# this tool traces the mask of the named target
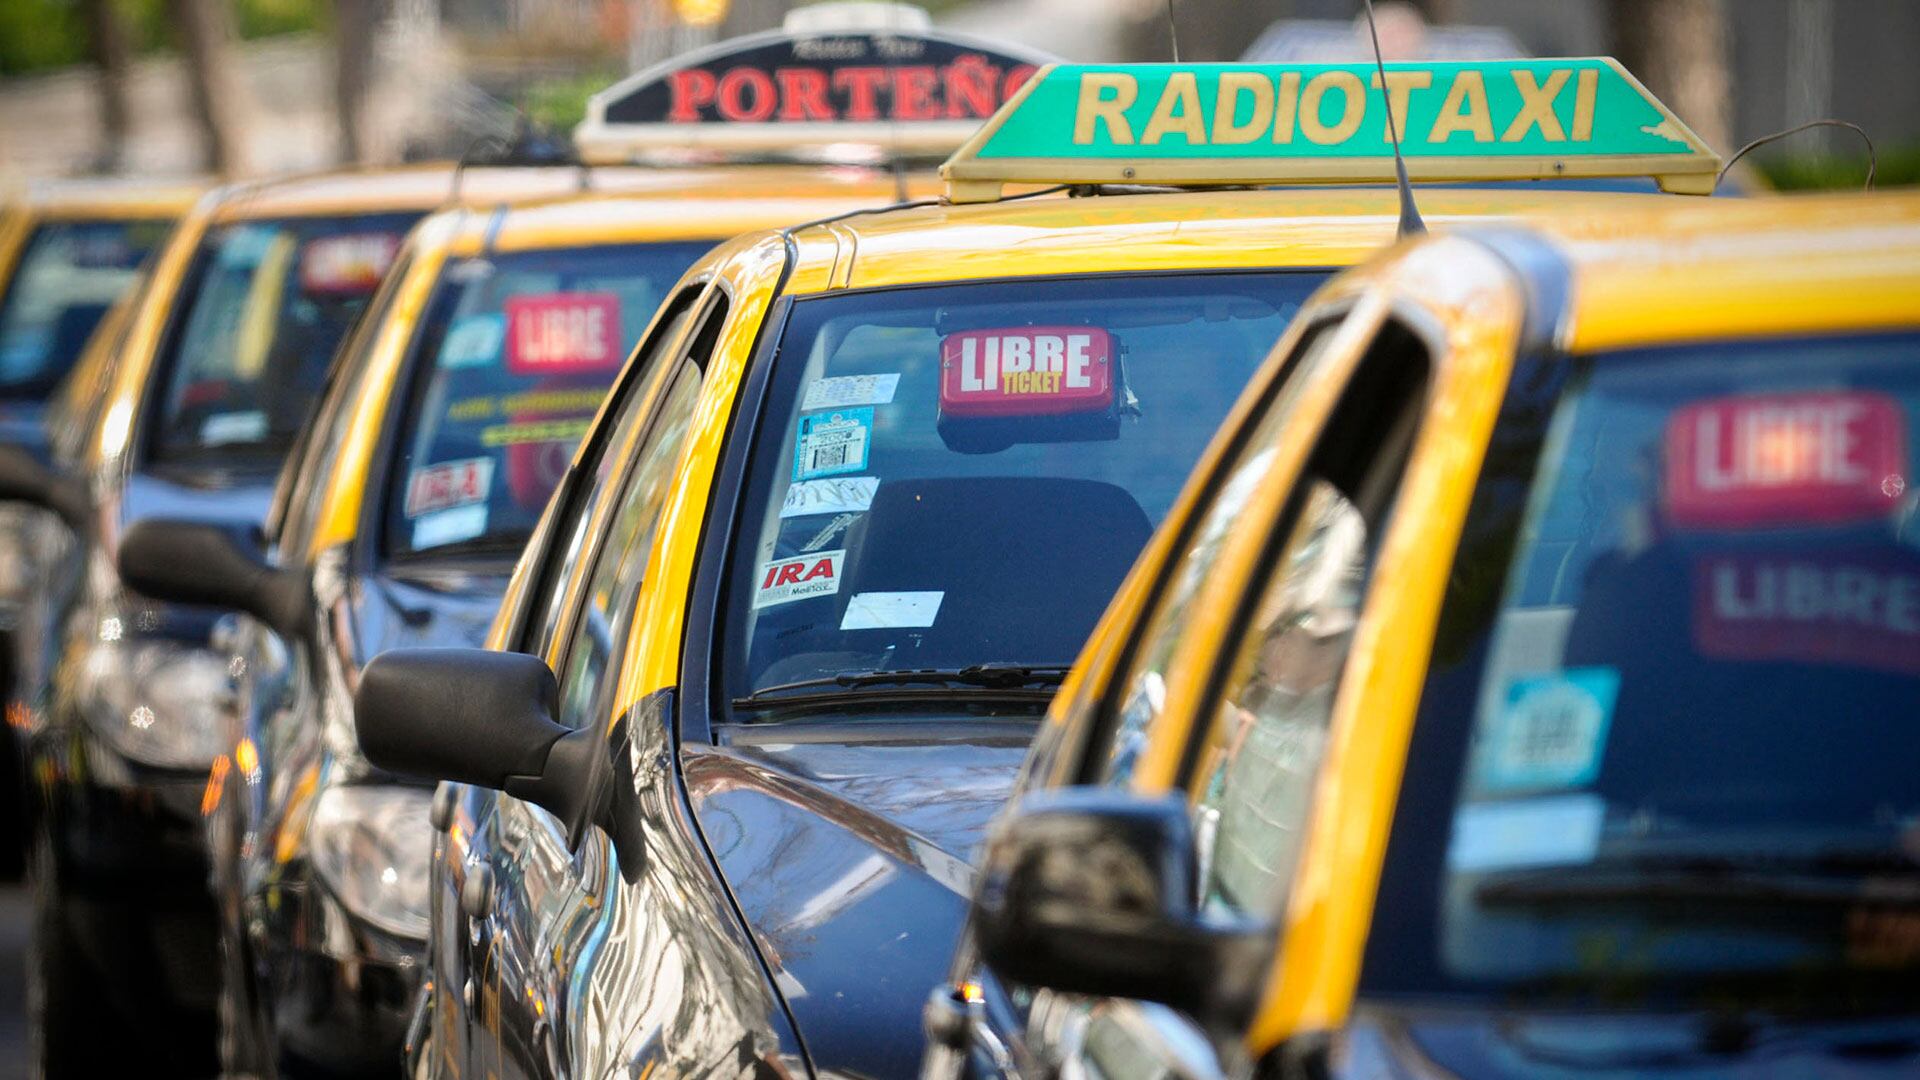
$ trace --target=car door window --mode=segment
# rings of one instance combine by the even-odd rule
[[[1140,756],[1149,727],[1165,707],[1166,673],[1193,613],[1193,601],[1220,554],[1233,524],[1240,519],[1269,469],[1280,429],[1294,419],[1300,391],[1320,368],[1336,337],[1337,321],[1328,321],[1311,329],[1304,335],[1268,403],[1233,459],[1220,472],[1221,479],[1198,527],[1173,567],[1159,603],[1135,645],[1132,663],[1124,680],[1104,749],[1093,752],[1104,760],[1100,781],[1116,785],[1127,783]]]
[[[1285,892],[1308,824],[1313,796],[1341,678],[1367,586],[1373,548],[1395,495],[1424,401],[1429,356],[1417,338],[1391,321],[1370,346],[1319,439],[1274,534],[1279,540],[1243,620],[1229,635],[1226,676],[1200,739],[1188,784],[1193,799],[1204,903],[1236,912],[1265,914]]]
[[[560,680],[560,722],[571,729],[608,721],[618,678],[618,660],[624,651],[659,516],[664,508],[699,399],[704,363],[727,310],[722,301],[708,311],[686,357],[658,371],[638,400],[646,404],[643,435],[632,457],[619,502],[602,531],[580,608],[575,618]]]
[[[669,300],[652,331],[640,344],[616,393],[616,420],[586,451],[591,482],[577,483],[561,497],[566,500],[559,509],[563,516],[551,534],[556,542],[545,554],[542,578],[523,644],[530,655],[549,657],[563,621],[566,590],[573,568],[581,563],[594,523],[609,493],[623,457],[620,449],[632,445],[634,430],[644,417],[649,396],[643,391],[654,383],[649,371],[677,343],[696,310],[703,286],[691,286]]]

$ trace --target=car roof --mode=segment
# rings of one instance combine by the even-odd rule
[[[0,198],[0,203],[22,206],[38,217],[51,218],[107,219],[176,218],[185,213],[210,186],[208,181],[189,179],[158,180],[112,177],[34,180]]]
[[[1588,352],[1694,340],[1805,333],[1864,331],[1920,324],[1920,192],[1776,196],[1751,199],[1675,200],[1589,218],[1537,223],[1538,231],[1563,252],[1573,282],[1566,342],[1573,351]]]
[[[1074,198],[1032,198],[966,205],[936,204],[862,215],[800,232],[790,292],[959,280],[1125,271],[1350,266],[1393,240],[1398,222],[1398,194],[1388,186],[1342,188],[1187,191]],[[1516,185],[1504,188],[1422,191],[1419,206],[1429,226],[1439,230],[1465,221],[1495,217],[1539,217],[1618,206],[1664,203],[1689,197],[1615,192],[1571,192]]]
[[[517,202],[492,213],[445,211],[441,216],[450,251],[470,255],[486,247],[504,251],[655,241],[725,239],[743,232],[811,221],[865,207],[882,207],[896,202],[900,185],[891,173],[865,168],[799,168],[776,166],[739,166],[722,168],[595,170],[615,175],[603,190]],[[932,192],[938,181],[930,173],[907,178],[909,192]]]

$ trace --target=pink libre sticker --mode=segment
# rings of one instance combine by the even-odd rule
[[[1817,392],[1729,397],[1697,403],[1676,411],[1666,426],[1664,503],[1669,519],[1679,527],[1730,529],[1799,524],[1833,524],[1872,518],[1890,512],[1907,483],[1905,418],[1898,403],[1885,395],[1863,392]]]
[[[1115,399],[1112,372],[1113,341],[1105,329],[1082,326],[1036,326],[962,331],[943,339],[941,357],[940,409],[943,416],[992,417],[1069,414],[1106,411]]]
[[[610,292],[571,292],[509,298],[504,305],[507,320],[506,367],[511,374],[527,376],[566,375],[600,372],[617,365],[623,357],[624,341],[620,332],[620,312],[618,298]]]

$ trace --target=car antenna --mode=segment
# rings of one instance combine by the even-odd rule
[[[1392,147],[1400,205],[1397,235],[1402,238],[1423,234],[1427,231],[1416,204],[1401,148],[1396,118],[1393,113],[1391,92],[1388,86],[1384,69],[1384,62],[1375,21],[1373,0],[1364,0],[1366,16],[1385,109],[1386,125]]]
[[[1821,118],[1806,122],[1790,128],[1764,135],[1745,144],[1728,159],[1716,175],[1714,186],[1716,192],[1721,181],[1739,160],[1749,152],[1767,144],[1816,127],[1837,127],[1852,131],[1860,136],[1866,146],[1868,161],[1864,190],[1873,191],[1877,164],[1877,159],[1872,139],[1860,125],[1836,118]]]
[[[1180,54],[1175,16],[1175,0],[1166,0],[1167,25],[1170,39],[1171,57],[1173,63],[1180,63]]]

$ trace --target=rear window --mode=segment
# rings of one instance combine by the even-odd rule
[[[154,461],[247,461],[271,465],[286,453],[319,392],[336,347],[380,282],[418,213],[378,214],[254,221],[216,228],[209,233],[182,290],[159,369],[164,379],[153,417],[150,451]]]
[[[1315,271],[1025,279],[830,296],[796,301],[778,350],[771,399],[756,437],[746,506],[730,579],[726,679],[732,696],[813,680],[913,669],[955,670],[981,665],[1067,666],[1225,416],[1307,295],[1325,278]]]
[[[1455,580],[1473,582],[1470,560],[1498,559],[1497,549],[1472,542],[1525,498],[1498,604],[1456,588],[1415,734],[1402,803],[1379,908],[1397,917],[1375,927],[1383,958],[1367,977],[1386,985],[1410,978],[1428,989],[1548,987],[1573,996],[1638,1000],[1711,993],[1811,1007],[1838,985],[1911,999],[1920,951],[1912,947],[1912,900],[1920,883],[1920,725],[1920,520],[1912,481],[1920,416],[1920,336],[1896,336],[1691,347],[1598,358],[1578,373],[1533,438],[1534,456],[1505,451],[1490,460]],[[1543,423],[1508,411],[1510,428]]]
[[[518,554],[631,348],[675,282],[710,245],[698,242],[591,247],[502,254],[452,262],[438,284],[415,347],[415,375],[388,502],[384,543],[390,557],[467,552]]]
[[[108,308],[132,285],[143,262],[165,237],[171,223],[166,220],[50,221],[37,227],[26,242],[0,302],[0,399],[44,399],[70,368]]]

